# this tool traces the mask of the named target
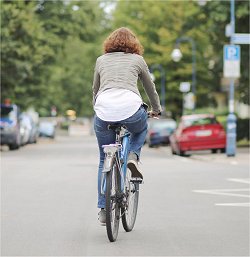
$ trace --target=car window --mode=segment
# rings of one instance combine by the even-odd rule
[[[15,118],[15,113],[13,109],[13,107],[1,107],[1,117],[4,118],[8,118],[12,120],[16,119]]]
[[[201,125],[216,124],[217,122],[215,118],[211,117],[206,117],[204,118],[196,118],[184,120],[184,125],[185,127],[194,126]]]
[[[158,122],[152,123],[151,127],[154,129],[175,129],[176,127],[176,123],[173,121],[169,121],[167,122]]]

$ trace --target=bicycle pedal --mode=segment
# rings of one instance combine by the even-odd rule
[[[130,182],[135,183],[137,183],[142,184],[143,182],[143,180],[139,178],[132,178],[130,181]]]

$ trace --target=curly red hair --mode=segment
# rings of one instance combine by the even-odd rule
[[[131,30],[125,27],[120,27],[122,28],[117,29],[110,34],[106,39],[103,44],[104,51],[105,53],[118,52],[122,52],[136,54],[142,55],[144,50],[143,47],[136,36],[135,35]]]

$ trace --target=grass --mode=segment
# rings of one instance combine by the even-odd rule
[[[246,139],[243,139],[237,142],[237,147],[249,147],[250,145],[250,141]]]

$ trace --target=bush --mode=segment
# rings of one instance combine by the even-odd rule
[[[244,119],[238,118],[237,119],[237,141],[239,141],[243,139],[245,139],[249,141],[249,122],[250,122],[249,118]],[[217,116],[217,120],[222,124],[225,130],[227,130],[227,116]]]
[[[63,130],[68,130],[69,126],[70,125],[68,121],[65,121],[60,124],[60,128]]]
[[[248,118],[242,119],[238,118],[237,121],[237,141],[244,139],[250,140],[249,139],[249,125],[250,119]]]

